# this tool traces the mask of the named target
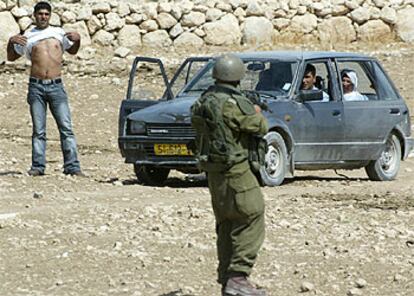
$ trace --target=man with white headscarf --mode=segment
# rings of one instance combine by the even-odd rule
[[[342,82],[343,92],[343,97],[345,101],[364,101],[368,100],[368,98],[357,91],[358,81],[357,75],[355,71],[346,69],[341,71]]]

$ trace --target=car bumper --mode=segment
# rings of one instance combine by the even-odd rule
[[[156,155],[154,151],[154,144],[186,144],[188,148],[194,140],[193,138],[172,138],[167,139],[163,138],[154,138],[135,136],[124,136],[118,138],[118,142],[121,153],[125,160],[126,163],[132,163],[140,165],[150,165],[163,167],[172,169],[191,168],[197,168],[197,162],[194,155]]]

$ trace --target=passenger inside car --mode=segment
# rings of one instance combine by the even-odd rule
[[[321,84],[321,78],[317,80],[316,70],[315,66],[311,64],[307,64],[305,70],[301,86],[301,90],[319,90],[322,88],[319,84],[319,88],[317,87],[317,83]],[[328,102],[330,99],[329,95],[324,91],[323,92],[323,97],[321,101],[322,102]]]
[[[368,97],[362,94],[357,91],[358,81],[357,75],[355,71],[349,69],[345,69],[341,71],[341,75],[343,92],[343,97],[345,101],[367,101]]]

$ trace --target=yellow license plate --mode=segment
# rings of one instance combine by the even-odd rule
[[[154,144],[154,149],[155,155],[192,155],[192,151],[187,148],[186,144]]]

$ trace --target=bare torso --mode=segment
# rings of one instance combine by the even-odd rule
[[[31,70],[31,76],[36,78],[43,79],[51,79],[59,77],[61,76],[62,62],[63,50],[61,44],[58,40],[53,38],[49,38],[41,41],[35,45],[32,49],[31,54],[32,65]]]

